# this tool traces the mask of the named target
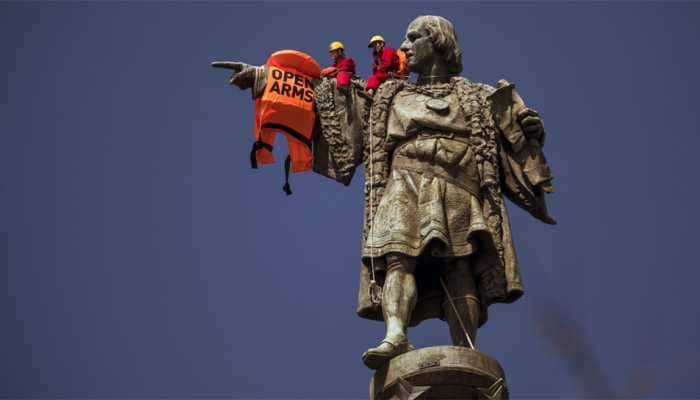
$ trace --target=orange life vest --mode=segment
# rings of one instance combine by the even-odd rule
[[[289,171],[296,172],[308,171],[312,168],[313,156],[311,142],[316,117],[314,107],[314,91],[311,81],[319,77],[321,72],[319,64],[309,55],[296,50],[281,50],[272,54],[267,61],[267,80],[263,94],[255,100],[255,141],[251,154],[251,166],[257,169],[257,163],[269,164],[274,162],[272,151],[276,132],[283,132],[287,137],[289,154],[285,162],[286,182],[283,190],[289,195],[291,191],[288,182]]]

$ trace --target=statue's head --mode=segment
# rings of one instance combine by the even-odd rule
[[[451,22],[441,16],[419,16],[410,23],[407,29],[405,39],[400,48],[409,54],[408,65],[409,71],[419,73],[423,71],[434,62],[436,57],[441,58],[447,65],[449,74],[458,74],[462,72],[461,52],[455,30]]]

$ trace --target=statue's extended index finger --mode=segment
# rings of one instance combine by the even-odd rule
[[[244,68],[245,64],[241,62],[231,61],[215,61],[211,63],[211,66],[217,68],[222,68],[232,70],[238,72],[239,72]]]

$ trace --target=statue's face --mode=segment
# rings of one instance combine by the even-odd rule
[[[433,62],[434,58],[438,55],[434,47],[428,31],[426,28],[426,23],[424,19],[419,17],[409,24],[404,41],[400,48],[406,53],[407,57],[408,68],[410,72],[419,73],[426,71]]]

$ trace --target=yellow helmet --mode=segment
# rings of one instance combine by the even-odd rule
[[[343,44],[339,41],[333,41],[329,46],[329,51],[339,50],[338,49],[344,50],[344,48]]]
[[[368,47],[372,47],[373,44],[378,41],[385,42],[384,38],[382,36],[378,35],[374,35],[370,40]]]

